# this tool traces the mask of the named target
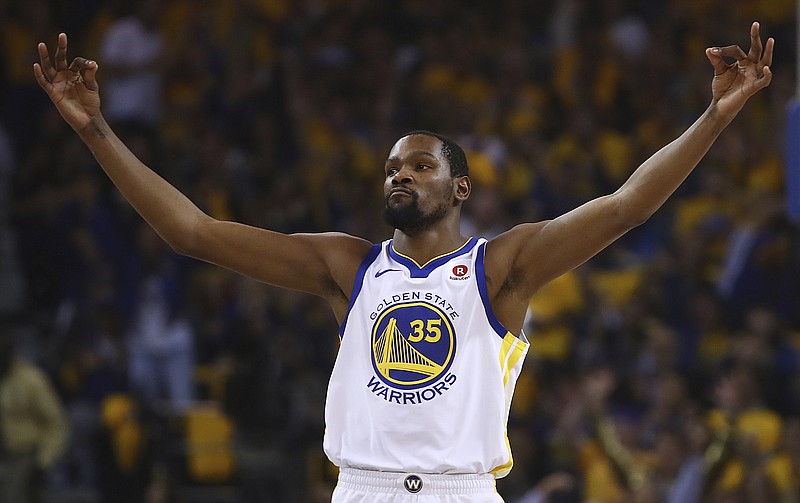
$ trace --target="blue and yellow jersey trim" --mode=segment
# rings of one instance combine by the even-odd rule
[[[503,374],[503,386],[505,387],[508,383],[511,372],[525,355],[529,344],[522,339],[515,336],[510,332],[507,332],[502,341],[501,349],[499,357],[500,368]]]
[[[346,315],[339,328],[339,338],[342,339],[345,331],[347,320],[355,302],[363,287],[364,278],[367,270],[378,256],[382,248],[382,244],[373,244],[370,250],[360,264],[349,300],[349,303]]]
[[[497,478],[501,478],[510,472],[513,466],[513,457],[511,449],[509,440],[506,431],[505,438],[506,447],[508,454],[508,461],[504,464],[494,468],[489,472]]]
[[[488,320],[493,329],[499,337],[504,338],[510,333],[496,317],[490,303],[486,281],[485,266],[485,253],[486,243],[484,242],[479,247],[475,264],[477,285],[484,309]]]
[[[506,332],[501,344],[499,356],[499,364],[503,378],[503,387],[506,388],[511,378],[511,373],[519,364],[526,354],[529,344],[522,333],[520,338],[510,332]],[[508,436],[507,429],[504,433],[504,438],[508,455],[508,461],[505,463],[494,468],[490,471],[496,478],[500,478],[506,475],[513,468],[513,457]]]
[[[478,238],[472,237],[465,241],[459,248],[444,254],[434,257],[421,265],[414,259],[395,250],[392,239],[388,248],[390,257],[394,260],[408,269],[409,273],[412,278],[425,278],[434,270],[450,260],[470,252],[478,242]]]

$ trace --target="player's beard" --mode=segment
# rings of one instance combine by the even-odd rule
[[[442,204],[429,213],[425,214],[419,206],[419,195],[415,192],[411,192],[411,200],[409,203],[392,207],[388,204],[388,200],[383,212],[384,221],[389,225],[407,234],[413,234],[428,228],[443,218],[447,212],[447,204],[443,202]]]

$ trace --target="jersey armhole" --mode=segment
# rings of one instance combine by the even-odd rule
[[[349,304],[344,318],[339,328],[339,338],[342,339],[345,331],[346,324],[353,306],[363,286],[363,282],[366,272],[369,267],[375,260],[381,251],[383,246],[382,242],[377,244],[373,244],[368,253],[359,266],[349,300]]]
[[[508,334],[527,342],[527,339],[523,333],[519,334],[513,334],[498,320],[491,306],[489,298],[485,272],[485,256],[486,242],[484,241],[479,245],[475,262],[476,280],[480,296],[484,309],[485,313],[490,324],[499,337],[503,338]]]

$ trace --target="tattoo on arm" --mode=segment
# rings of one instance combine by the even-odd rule
[[[90,125],[95,134],[101,138],[105,139],[106,137],[106,133],[105,131],[98,122],[96,118],[94,118],[90,121]]]

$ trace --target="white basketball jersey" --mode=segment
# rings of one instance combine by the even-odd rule
[[[358,270],[346,318],[340,328],[341,344],[330,380],[326,404],[325,452],[334,465],[382,471],[455,474],[464,473],[491,473],[501,478],[511,470],[512,460],[506,427],[514,386],[528,348],[527,341],[508,332],[495,317],[489,304],[484,269],[485,238],[470,238],[461,248],[421,265],[395,251],[390,240],[374,246]]]

